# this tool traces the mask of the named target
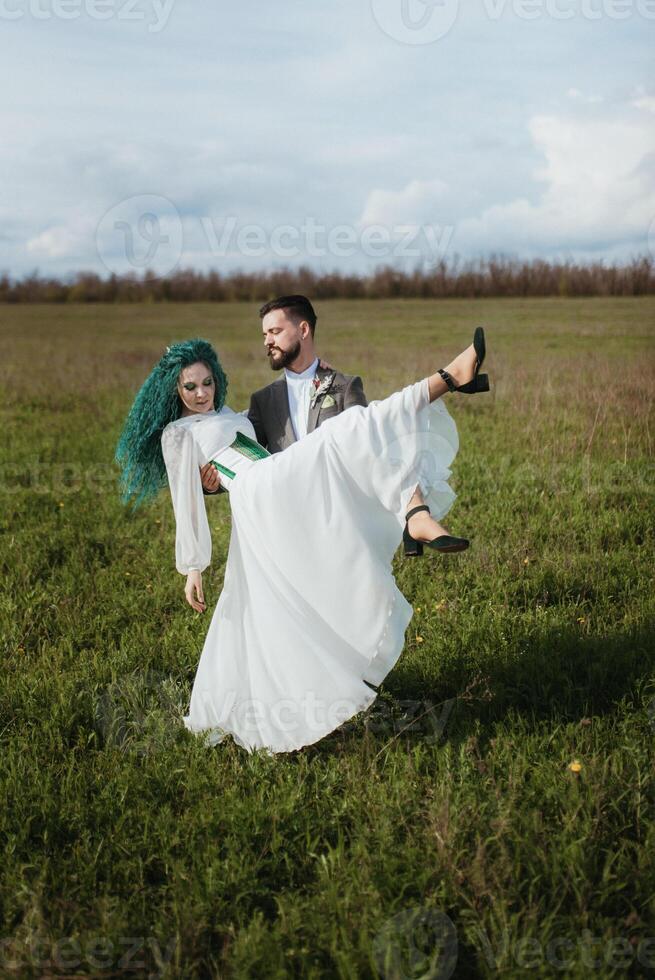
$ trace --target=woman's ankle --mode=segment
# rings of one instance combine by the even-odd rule
[[[474,345],[470,345],[466,349],[457,356],[445,369],[451,376],[457,386],[465,384],[473,378],[476,356]]]
[[[443,369],[451,376],[451,378],[457,387],[467,383],[473,378],[475,368],[476,356],[474,345],[470,345]],[[429,398],[431,403],[444,395],[449,389],[447,384],[439,374],[436,373],[428,377]]]
[[[408,522],[408,529],[410,534],[417,540],[428,541],[442,534],[448,533],[444,527],[433,517],[426,511],[422,511],[410,518]]]

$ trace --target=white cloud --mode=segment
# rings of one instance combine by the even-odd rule
[[[582,92],[574,87],[568,89],[567,96],[572,100],[588,104],[596,104],[604,102],[602,96],[596,95],[589,95]]]
[[[635,91],[631,104],[634,108],[645,110],[651,113],[655,114],[655,94],[646,92],[643,86],[639,86]]]
[[[375,189],[369,193],[359,222],[360,226],[381,225],[388,227],[403,225],[418,225],[429,224],[439,218],[439,208],[444,200],[449,186],[439,178],[430,180],[412,180],[399,191]]]
[[[72,217],[67,224],[61,224],[50,227],[27,241],[25,247],[27,252],[36,259],[50,260],[67,259],[72,261],[88,255],[93,246],[94,223],[85,218],[77,217]]]
[[[655,130],[650,119],[645,119],[639,114],[615,118],[597,115],[593,117],[535,116],[530,123],[530,134],[546,161],[533,175],[546,187],[535,203],[521,195],[508,203],[491,205],[478,216],[463,221],[457,228],[454,240],[455,248],[485,252],[509,249],[529,254],[550,254],[563,250],[588,252],[632,244],[636,250],[644,247],[648,225],[655,213],[655,184],[652,178],[652,162],[655,157]]]

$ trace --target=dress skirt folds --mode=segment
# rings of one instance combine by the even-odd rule
[[[285,451],[259,460],[225,456],[236,432],[255,438],[248,418],[229,409],[180,419],[167,427],[161,439],[177,520],[177,568],[182,572],[208,565],[211,546],[198,467],[211,459],[225,463],[235,476],[228,482],[232,527],[223,587],[206,636],[184,725],[212,745],[229,735],[244,749],[288,752],[316,742],[375,701],[376,693],[368,684],[379,685],[400,656],[413,610],[395,584],[390,563],[400,542],[408,503],[419,486],[435,517],[443,517],[456,497],[447,482],[458,445],[457,429],[441,398],[430,405],[426,379],[365,407],[355,406],[328,420]]]

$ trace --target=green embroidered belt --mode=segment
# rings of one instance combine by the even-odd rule
[[[257,460],[265,458],[271,455],[268,451],[257,442],[240,432],[237,432],[235,440],[229,447],[249,459]],[[212,459],[208,462],[218,471],[232,480],[236,475],[234,471]]]

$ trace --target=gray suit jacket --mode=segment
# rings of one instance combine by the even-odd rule
[[[254,393],[251,398],[248,416],[255,429],[257,441],[272,453],[280,452],[296,441],[289,410],[286,380],[284,376]],[[308,435],[324,421],[355,405],[367,406],[361,378],[357,376],[348,376],[335,371],[318,367],[317,372],[320,393],[309,410],[307,430]]]

